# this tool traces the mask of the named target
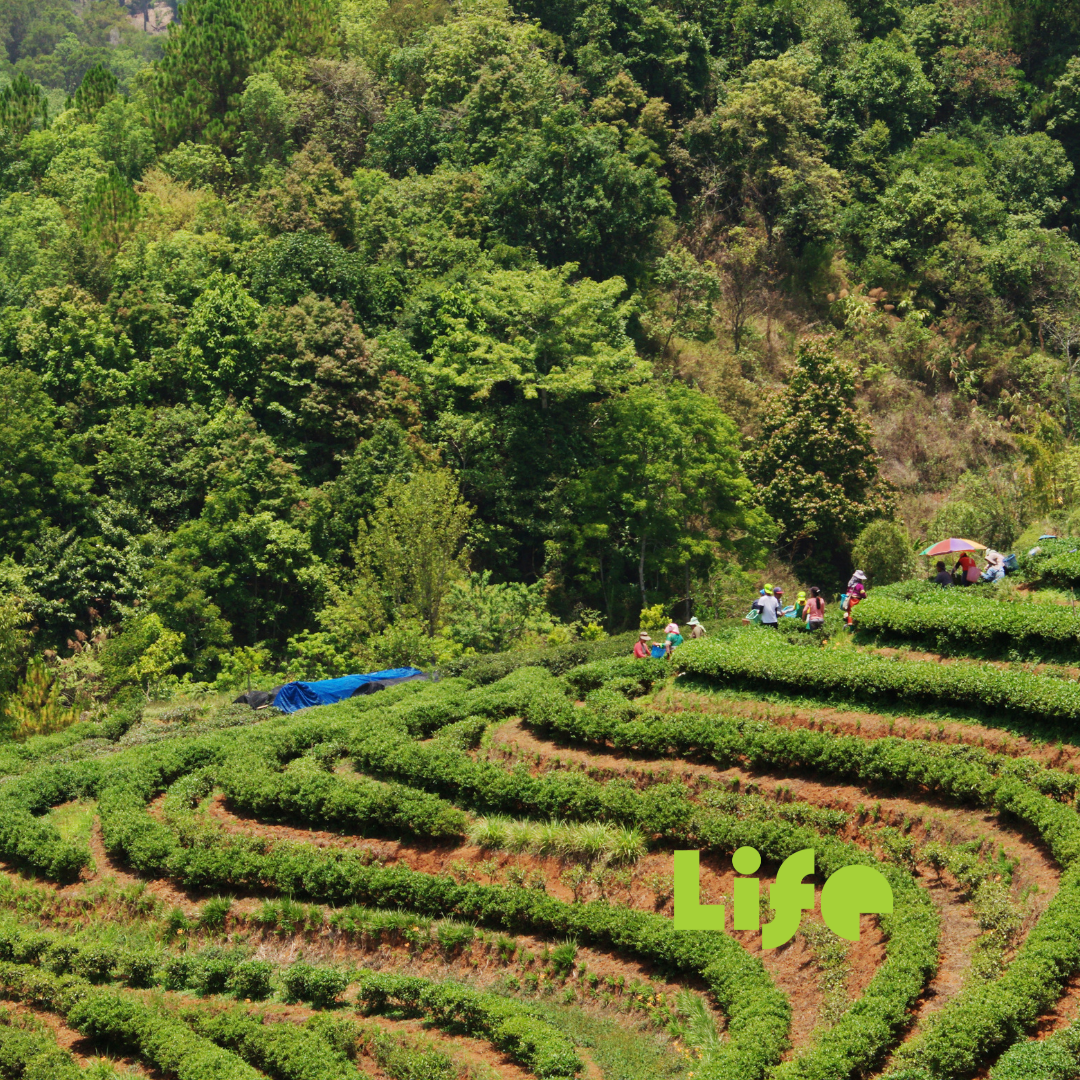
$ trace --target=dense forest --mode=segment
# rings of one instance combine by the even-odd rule
[[[45,695],[179,679],[228,687],[251,674],[317,675],[636,628],[641,610],[728,617],[770,576],[836,590],[859,557],[905,569],[921,539],[960,534],[1007,548],[1028,532],[1080,523],[1080,249],[1074,241],[1080,148],[1080,4],[1039,0],[238,0],[148,1],[0,0],[0,625],[4,683]]]

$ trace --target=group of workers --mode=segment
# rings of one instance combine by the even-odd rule
[[[640,659],[652,657],[659,658],[669,658],[673,650],[684,642],[684,638],[680,631],[679,625],[674,622],[669,622],[664,630],[664,639],[662,645],[651,645],[653,638],[645,631],[641,631],[633,650],[633,655]],[[692,617],[687,625],[690,638],[695,640],[704,637],[707,633],[696,617]]]
[[[782,587],[766,583],[761,589],[746,621],[756,621],[765,628],[778,629],[781,617],[791,617],[804,624],[807,630],[819,630],[824,627],[826,602],[817,586],[810,587],[809,594],[800,590],[794,605],[785,606]],[[992,549],[985,549],[985,568],[981,570],[970,552],[962,553],[950,573],[943,561],[937,561],[934,581],[943,586],[970,585],[980,580],[993,581],[1003,578],[1008,568],[1006,556]],[[673,650],[684,641],[678,624],[671,622],[665,628],[663,645],[653,645],[648,632],[642,631],[633,649],[635,658],[670,657]],[[852,610],[867,596],[867,576],[863,570],[856,570],[847,584],[846,591],[841,598],[841,608],[848,626],[853,625]],[[693,639],[704,638],[706,631],[695,616],[688,622],[689,636]]]
[[[789,616],[805,624],[808,630],[818,630],[824,626],[825,609],[826,603],[819,588],[815,586],[810,588],[809,597],[803,590],[798,593],[795,605],[787,608],[783,603],[783,588],[766,583],[760,591],[760,595],[752,606],[752,611],[758,611],[760,625],[767,628],[778,628],[780,618]]]
[[[753,604],[748,621],[756,621],[765,628],[778,629],[781,617],[791,617],[804,624],[807,630],[819,630],[824,627],[826,602],[817,586],[811,587],[808,594],[800,590],[794,605],[785,606],[782,587],[766,583]],[[934,581],[943,586],[970,585],[980,580],[995,581],[1004,576],[1007,570],[1006,557],[993,549],[985,549],[985,568],[981,570],[970,552],[962,553],[950,573],[943,561],[937,561]],[[665,636],[662,645],[653,645],[649,634],[642,630],[633,651],[637,658],[668,657],[684,640],[677,623],[671,621],[664,629]],[[841,598],[841,608],[848,626],[853,625],[852,610],[867,596],[867,576],[863,570],[856,570],[847,584],[846,591]],[[688,623],[689,636],[693,639],[704,637],[706,630],[694,616]]]
[[[973,555],[967,552],[961,553],[951,572],[946,569],[946,564],[942,561],[936,562],[936,574],[933,580],[944,588],[957,584],[964,586],[972,585],[981,580],[988,581],[997,581],[1004,577],[1006,572],[1006,557],[995,550],[987,548],[984,555],[985,567],[982,571]]]

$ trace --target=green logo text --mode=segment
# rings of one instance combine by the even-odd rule
[[[821,890],[821,914],[826,925],[841,938],[857,942],[860,937],[860,915],[865,913],[892,914],[893,898],[890,883],[879,870],[862,864],[840,868],[828,878]],[[814,907],[814,886],[802,880],[814,873],[814,849],[802,849],[783,860],[768,896],[776,918],[762,927],[762,948],[775,948],[791,940],[800,925],[803,911]],[[699,851],[674,851],[674,926],[676,930],[724,930],[724,904],[700,904]],[[733,930],[758,930],[760,923],[759,882],[756,877],[744,876],[735,878],[733,894]],[[733,866],[738,875],[753,875],[761,866],[761,855],[752,847],[744,846],[734,851]]]

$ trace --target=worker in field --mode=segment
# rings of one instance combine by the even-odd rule
[[[861,570],[856,570],[847,585],[847,602],[845,612],[845,619],[848,626],[852,626],[852,612],[855,606],[866,597],[866,589],[867,575]]]
[[[651,657],[651,652],[650,643],[652,639],[645,630],[640,632],[638,641],[634,644],[633,653],[635,658],[642,659]]]
[[[762,596],[755,602],[755,606],[760,610],[761,614],[760,622],[763,627],[778,629],[778,620],[783,610],[782,589],[776,585],[770,594]]]
[[[819,630],[824,627],[825,607],[825,602],[821,595],[819,588],[815,586],[810,588],[810,595],[806,602],[806,625],[809,630]]]
[[[942,587],[951,587],[954,583],[953,575],[947,571],[944,561],[938,561],[936,564],[936,574],[933,581]]]
[[[977,564],[969,552],[963,552],[959,557],[953,569],[954,575],[959,569],[961,576],[960,584],[965,586],[973,584],[978,580],[979,572]]]
[[[985,570],[982,576],[982,580],[989,582],[1000,580],[1005,576],[1005,557],[999,552],[993,549],[988,548],[985,552],[984,556],[986,564]]]
[[[692,640],[697,640],[706,636],[706,631],[695,616],[690,619],[688,625],[690,628],[690,636]]]

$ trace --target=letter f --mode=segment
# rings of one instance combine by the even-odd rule
[[[778,947],[792,939],[800,924],[803,910],[812,909],[814,905],[814,885],[801,883],[803,878],[814,873],[814,849],[803,849],[785,859],[778,870],[776,881],[770,888],[770,903],[776,914],[774,920],[762,927],[762,947],[766,949]]]

